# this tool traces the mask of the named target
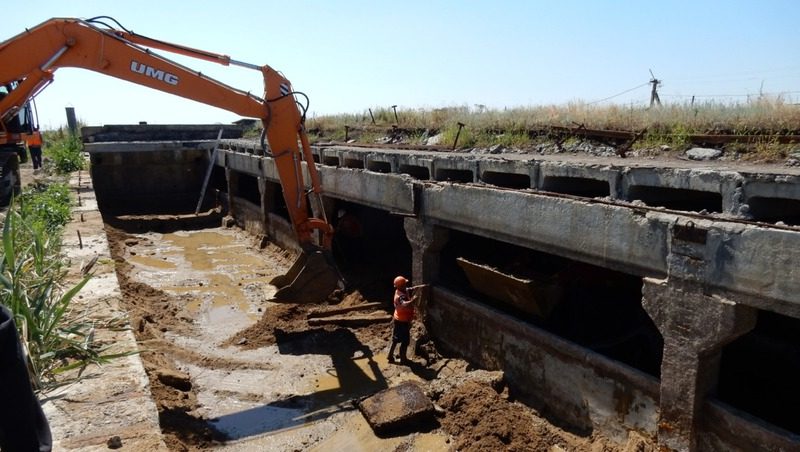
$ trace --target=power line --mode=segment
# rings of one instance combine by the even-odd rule
[[[649,81],[642,84],[613,95],[605,98],[587,103],[586,105],[590,105],[606,101],[622,95],[635,90],[641,88],[650,84],[651,82],[650,83]]]
[[[668,93],[660,95],[672,97],[684,97],[688,98],[693,97],[701,98],[716,97],[745,97],[762,95],[767,96],[773,96],[789,94],[796,94],[800,93],[800,91],[783,91],[781,92],[777,92],[757,94],[753,93],[749,94],[716,94],[694,95],[670,94]]]

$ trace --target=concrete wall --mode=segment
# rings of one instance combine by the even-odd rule
[[[90,155],[90,171],[98,193],[98,201],[103,211],[119,210],[128,213],[146,211],[153,213],[169,213],[193,211],[199,197],[204,176],[208,166],[207,154],[210,147],[209,143],[194,143],[169,142],[165,143],[86,143],[85,148]],[[210,196],[207,201],[212,201]]]
[[[445,289],[436,287],[428,307],[429,320],[435,327],[431,329],[446,348],[489,370],[502,370],[513,389],[544,413],[587,431],[597,428],[618,442],[624,443],[629,429],[655,435],[658,416],[658,380],[629,367],[622,365],[491,308],[474,303]]]

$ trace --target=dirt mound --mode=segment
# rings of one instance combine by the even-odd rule
[[[447,412],[442,422],[443,429],[455,438],[454,448],[458,450],[471,451],[524,450],[548,450],[551,445],[559,443],[557,435],[549,435],[541,422],[527,409],[519,405],[509,402],[488,385],[473,381],[469,381],[448,393],[440,400],[440,404]]]
[[[314,305],[288,304],[280,304],[269,307],[265,310],[261,319],[253,325],[236,333],[223,343],[222,346],[237,345],[245,349],[253,349],[276,344],[276,331],[280,330],[289,333],[302,331],[308,329],[306,317]]]
[[[530,408],[522,404],[509,400],[506,392],[498,393],[488,382],[474,381],[467,381],[443,395],[438,404],[447,411],[441,422],[442,428],[454,438],[453,449],[464,451],[533,451],[578,450],[606,451],[623,450],[651,450],[640,437],[634,449],[616,447],[601,435],[579,436],[558,428],[549,423]]]
[[[266,308],[260,320],[255,324],[238,332],[225,341],[222,346],[237,345],[245,349],[253,349],[276,344],[276,331],[283,334],[304,332],[309,329],[307,315],[312,312],[322,309],[336,307],[342,308],[355,306],[369,302],[358,290],[347,294],[340,294],[338,299],[342,300],[335,305],[303,304],[278,304]],[[361,342],[374,348],[386,347],[390,338],[391,327],[386,324],[375,324],[351,328]]]

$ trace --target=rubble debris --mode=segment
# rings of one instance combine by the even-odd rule
[[[377,435],[386,434],[392,431],[405,430],[413,430],[421,427],[428,421],[433,419],[435,412],[433,404],[424,393],[423,389],[417,382],[407,381],[397,386],[382,391],[359,402],[358,408]]]
[[[122,441],[120,437],[121,436],[113,436],[107,440],[107,447],[110,449],[118,449],[122,447],[123,445]]]
[[[718,158],[722,155],[723,151],[716,149],[695,147],[690,149],[686,151],[686,156],[691,160],[712,160]]]

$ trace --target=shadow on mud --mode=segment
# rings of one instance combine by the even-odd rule
[[[331,330],[319,328],[296,332],[288,332],[279,329],[275,329],[275,336],[280,353],[294,355],[322,354],[331,356],[333,370],[329,373],[331,385],[318,385],[319,390],[310,394],[293,396],[261,406],[222,416],[211,420],[211,424],[216,429],[225,433],[229,440],[233,440],[305,426],[309,423],[324,419],[338,412],[353,410],[355,400],[387,388],[388,384],[373,356],[372,351],[358,340],[352,331],[342,328]],[[366,360],[366,367],[359,366],[357,361]]]

